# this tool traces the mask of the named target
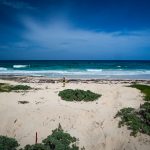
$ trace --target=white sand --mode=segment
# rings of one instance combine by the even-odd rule
[[[81,147],[85,146],[86,150],[150,150],[150,137],[144,134],[140,134],[136,137],[130,136],[130,132],[126,126],[118,129],[118,123],[119,119],[113,119],[118,110],[124,107],[131,107],[138,108],[143,101],[142,100],[141,93],[136,89],[127,87],[123,84],[109,84],[87,83],[68,83],[64,89],[60,83],[51,84],[53,83],[48,84],[42,83],[43,84],[33,83],[31,84],[25,84],[31,86],[35,88],[43,88],[40,90],[34,90],[27,92],[20,92],[0,93],[0,135],[6,135],[11,137],[15,137],[22,146],[29,144],[34,144],[35,140],[35,136],[36,130],[38,133],[38,142],[45,138],[50,134],[53,129],[57,128],[59,123],[61,124],[64,130],[68,132],[73,136],[79,138],[79,146]],[[58,94],[59,91],[65,89],[65,88],[89,90],[99,93],[103,96],[96,101],[92,102],[68,102],[61,100]],[[18,101],[29,101],[29,104],[18,104]],[[12,84],[19,84],[11,81],[6,81],[0,80],[0,82],[8,82]]]

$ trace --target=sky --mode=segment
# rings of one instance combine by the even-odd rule
[[[0,0],[0,60],[150,60],[150,0]]]

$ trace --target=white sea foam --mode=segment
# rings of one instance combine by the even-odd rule
[[[87,69],[87,71],[92,72],[102,72],[104,70],[100,69]]]
[[[5,71],[8,69],[6,68],[1,69],[2,68],[0,68],[2,71],[3,69],[3,72],[10,73],[28,73],[26,74],[33,73],[52,73],[56,74],[54,73],[59,74],[93,74],[91,73],[96,74],[103,75],[107,74],[120,75],[125,75],[132,74],[130,75],[134,74],[132,75],[137,74],[150,74],[150,70],[144,71],[138,71],[132,70],[134,71],[117,70],[109,70],[93,71],[71,71],[55,70],[38,70],[32,71],[34,70],[30,71],[32,70],[11,70]]]
[[[150,76],[150,70],[117,70],[119,69],[112,70],[108,70],[104,69],[102,70],[98,69],[96,72],[95,68],[93,72],[93,70],[86,69],[88,70],[35,70],[33,71],[29,70],[6,70],[0,71],[0,74],[4,74],[17,75],[23,75],[42,76],[59,77],[65,76],[76,77],[86,77],[88,76],[90,78],[94,77],[94,76],[98,78],[103,77],[105,78],[115,76],[117,77],[122,76],[126,76],[124,77],[131,76],[146,76],[144,75]]]
[[[25,68],[29,65],[13,65],[13,68]]]
[[[8,68],[0,67],[0,71],[6,71],[7,69]]]

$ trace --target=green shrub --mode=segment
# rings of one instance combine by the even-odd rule
[[[87,91],[76,89],[77,90],[67,89],[59,92],[59,96],[64,100],[69,101],[87,101],[85,102],[89,101],[93,101],[99,98],[100,96],[101,98],[101,95],[94,93],[88,90]]]
[[[117,113],[115,117],[120,117],[121,119],[121,121],[119,123],[119,127],[124,126],[122,125],[127,125],[129,130],[130,129],[132,130],[131,135],[137,136],[136,135],[140,130],[142,124],[141,120],[136,114],[134,109],[132,108],[124,108],[122,109]]]
[[[142,105],[141,106],[139,111],[137,111],[132,108],[124,108],[119,111],[116,115],[115,117],[120,117],[121,119],[121,121],[119,123],[119,127],[124,126],[122,125],[127,125],[128,127],[128,129],[132,130],[131,135],[137,136],[135,135],[139,132],[144,133],[150,135],[150,108],[149,110],[150,106],[150,103],[146,103]]]
[[[79,150],[79,147],[76,146],[76,141],[78,140],[74,137],[71,137],[71,135],[67,133],[65,133],[61,127],[61,125],[59,125],[59,127],[57,129],[53,130],[51,135],[49,135],[45,140],[44,138],[43,142],[47,147],[48,145],[50,149],[59,150]]]
[[[0,136],[0,150],[16,150],[16,149],[19,145],[17,141],[13,138],[10,138],[6,136]]]
[[[27,145],[22,149],[19,150],[79,150],[79,148],[80,147],[76,146],[77,139],[74,137],[73,137],[68,133],[64,132],[60,124],[59,124],[58,128],[57,128],[51,132],[53,133],[47,137],[47,138],[42,141],[42,143],[31,145]],[[81,147],[81,150],[85,150],[84,146],[82,149]]]
[[[25,85],[10,85],[6,83],[0,83],[0,92],[8,92],[20,90],[28,90],[33,89],[29,86]]]
[[[144,104],[140,106],[139,114],[142,118],[143,122],[148,125],[149,125],[150,128],[150,103],[149,102],[145,102]]]
[[[30,90],[32,88],[30,86],[24,85],[15,85],[17,86],[13,86],[12,85],[11,90]]]
[[[146,85],[135,84],[130,86],[131,87],[139,89],[144,95],[144,100],[148,101],[146,102],[140,106],[140,108],[136,110],[132,108],[124,108],[119,111],[116,115],[115,117],[120,117],[121,119],[121,121],[119,121],[119,127],[124,126],[122,125],[126,125],[129,127],[127,128],[132,130],[131,135],[137,136],[135,135],[139,132],[149,135],[150,135],[150,101],[150,86]]]
[[[47,148],[46,147],[46,146],[42,144],[36,144],[32,145],[26,145],[24,149],[21,150],[51,150]]]
[[[10,88],[11,88],[9,84],[1,83],[0,86],[0,92],[10,92],[11,91]]]

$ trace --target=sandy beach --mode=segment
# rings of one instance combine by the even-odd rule
[[[27,91],[4,93],[0,93],[0,135],[5,135],[16,138],[21,145],[20,148],[28,144],[35,144],[35,133],[38,132],[38,142],[40,142],[49,135],[50,135],[53,129],[57,128],[59,123],[62,125],[62,128],[73,136],[77,137],[79,140],[78,144],[81,148],[84,146],[86,150],[149,150],[150,146],[150,136],[138,133],[137,137],[130,136],[130,132],[126,126],[118,129],[118,124],[119,118],[114,119],[114,117],[119,110],[125,107],[130,107],[137,108],[144,102],[142,99],[142,94],[136,89],[126,86],[136,81],[89,81],[71,80],[72,82],[67,83],[66,87],[62,87],[62,83],[57,81],[49,80],[49,83],[44,80],[40,78],[42,82],[38,82],[39,78],[35,78],[31,77],[27,79],[21,78],[16,78],[14,79],[1,79],[0,83],[9,83],[13,85],[21,84],[30,86],[37,89]],[[95,101],[91,102],[69,102],[62,100],[58,95],[59,91],[64,89],[77,89],[90,90],[96,93],[102,94],[102,97]],[[25,104],[21,104],[17,101],[28,101],[29,103]],[[149,83],[149,81],[138,81],[141,83]]]
[[[150,150],[150,0],[0,0],[0,150]]]

